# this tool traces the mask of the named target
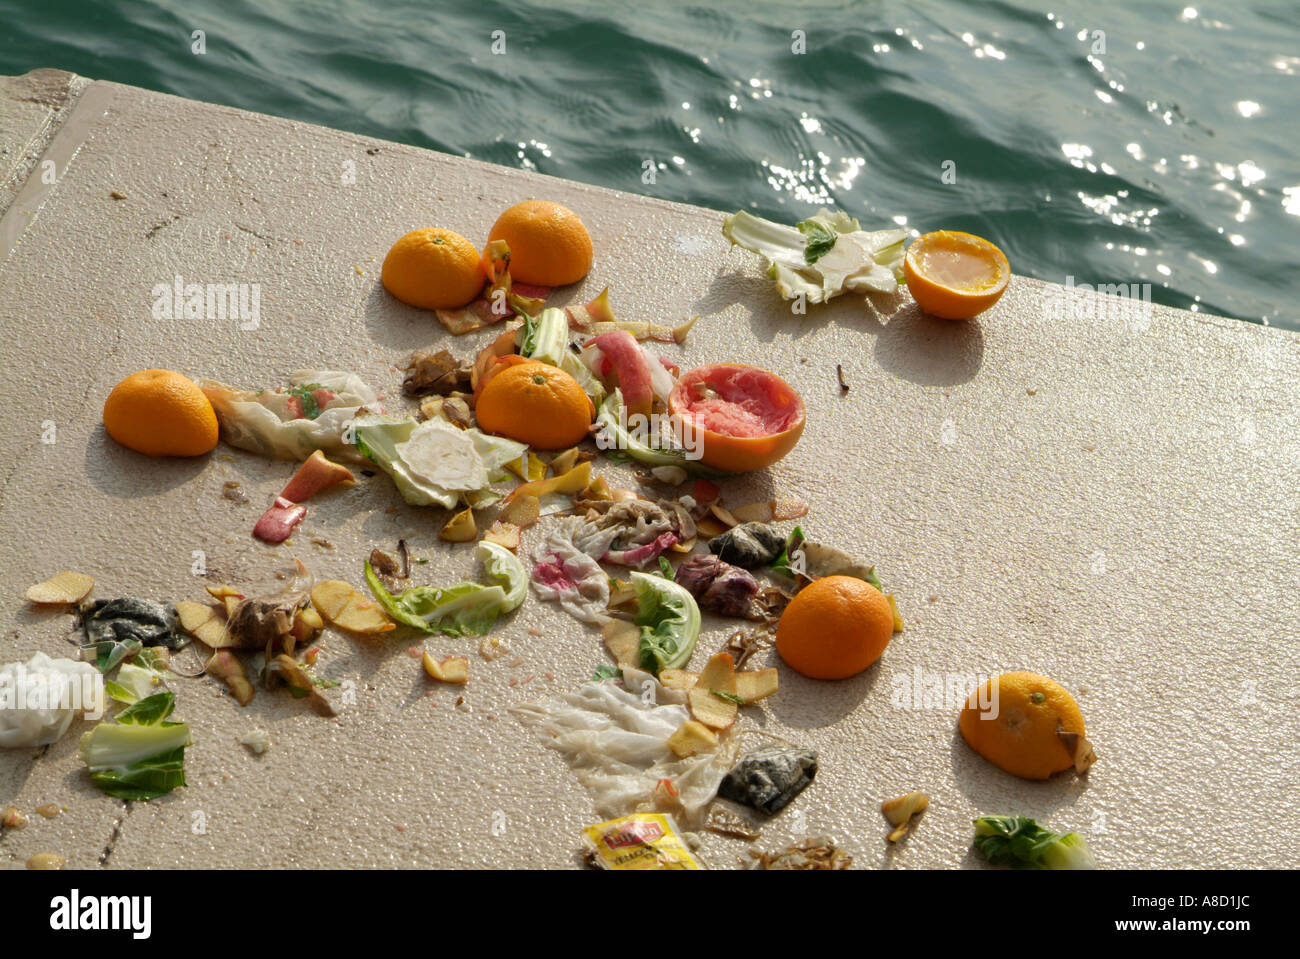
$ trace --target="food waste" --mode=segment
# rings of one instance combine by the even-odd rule
[[[248,375],[248,387],[154,370],[123,380],[104,405],[109,436],[141,455],[208,456],[218,440],[242,454],[299,464],[257,504],[250,479],[219,482],[228,510],[248,510],[250,530],[269,555],[292,555],[305,531],[321,546],[321,516],[335,523],[389,483],[403,506],[388,509],[410,528],[393,555],[380,543],[343,578],[317,580],[301,560],[283,561],[275,583],[208,582],[205,597],[91,599],[95,579],[67,569],[26,591],[31,604],[75,613],[84,636],[78,661],[36,655],[0,670],[0,678],[34,675],[68,693],[83,679],[103,680],[103,699],[0,713],[0,747],[55,743],[78,721],[93,721],[79,751],[92,783],[115,797],[147,801],[184,786],[186,750],[212,747],[173,714],[185,685],[202,675],[223,685],[239,706],[279,689],[325,719],[343,716],[321,668],[326,633],[363,645],[407,643],[430,690],[450,688],[464,710],[482,666],[471,667],[470,649],[491,665],[519,643],[500,634],[529,596],[567,616],[573,642],[588,638],[596,667],[582,684],[511,706],[511,715],[566,761],[604,820],[583,832],[586,861],[608,868],[703,868],[695,829],[753,841],[816,783],[819,754],[800,743],[752,745],[753,716],[793,672],[806,683],[842,681],[873,667],[905,627],[898,605],[873,566],[821,539],[808,503],[790,494],[736,503],[736,474],[766,471],[779,486],[781,460],[812,455],[799,447],[809,413],[796,389],[775,372],[739,362],[683,363],[693,322],[617,314],[609,288],[581,305],[547,306],[552,291],[580,281],[598,265],[592,239],[575,213],[557,204],[530,200],[504,211],[481,249],[455,230],[422,227],[399,238],[384,261],[381,281],[395,311],[432,314],[448,345],[412,354],[386,391],[354,372],[321,366]],[[923,308],[952,319],[989,310],[1006,285],[1005,257],[990,243],[962,234],[927,234],[907,249],[905,230],[866,230],[843,213],[821,213],[790,228],[741,212],[726,218],[722,231],[734,243],[761,255],[780,295],[817,304],[846,293],[894,294],[904,279]],[[1028,778],[1087,772],[1096,757],[1070,693],[1044,676],[1014,672],[973,693],[959,724],[973,750],[1012,775]],[[1092,861],[1085,843],[1018,817],[981,817],[974,845],[993,863],[1043,868]],[[778,852],[749,851],[760,868],[845,869],[853,859],[828,838],[814,834]],[[457,579],[409,549],[419,523],[450,552],[473,543],[474,574]],[[917,790],[882,804],[893,844],[910,835],[931,797]],[[1019,743],[1004,724],[980,721],[981,706],[994,691],[1029,715],[1032,738]],[[265,730],[251,727],[239,742],[259,756],[271,743]],[[721,649],[709,639],[719,622],[732,623]],[[158,424],[158,438],[144,440],[145,423]]]

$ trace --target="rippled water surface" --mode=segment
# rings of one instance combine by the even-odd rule
[[[312,122],[630,191],[793,221],[832,203],[869,223],[964,229],[987,236],[1004,248],[1017,272],[1063,283],[1151,283],[1158,302],[1300,330],[1300,280],[1294,267],[1300,214],[1299,108],[1300,3],[1250,0],[1195,5],[1159,0],[1095,0],[1067,5],[921,0],[808,5],[743,2],[707,4],[474,2],[470,4],[262,0],[66,3],[0,0],[0,74],[47,66]],[[206,55],[190,52],[194,29],[205,31]],[[654,161],[655,183],[642,183],[646,160]]]

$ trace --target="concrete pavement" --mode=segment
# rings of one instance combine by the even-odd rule
[[[821,754],[817,780],[757,843],[771,850],[810,833],[834,835],[862,868],[973,866],[970,820],[979,813],[1027,813],[1060,830],[1083,830],[1103,867],[1294,867],[1287,838],[1300,831],[1296,792],[1300,604],[1293,573],[1300,503],[1300,341],[1293,333],[1158,306],[1136,314],[1111,299],[1086,299],[1088,316],[1055,318],[1043,304],[1060,290],[1020,276],[990,314],[957,326],[921,315],[904,295],[887,316],[872,316],[855,297],[793,317],[743,250],[728,251],[719,213],[46,70],[0,84],[0,296],[6,425],[0,443],[0,662],[71,654],[72,617],[29,609],[21,591],[64,567],[96,576],[96,595],[201,600],[204,581],[250,585],[292,555],[317,574],[361,584],[361,559],[403,536],[429,561],[416,575],[448,584],[472,572],[472,551],[437,543],[443,512],[406,507],[383,474],[315,502],[292,546],[270,549],[249,536],[254,521],[293,469],[224,447],[197,461],[152,461],[114,445],[99,421],[104,396],[128,372],[158,366],[246,385],[274,385],[299,367],[347,368],[396,398],[402,360],[415,348],[474,352],[488,336],[449,337],[430,315],[395,302],[379,285],[379,266],[392,240],[416,226],[445,225],[481,242],[500,209],[529,196],[558,200],[580,213],[596,243],[596,268],[579,287],[558,291],[551,303],[584,302],[607,284],[621,316],[672,322],[702,314],[683,349],[664,349],[685,367],[736,359],[772,368],[804,395],[809,423],[797,450],[772,470],[726,483],[729,504],[778,495],[807,499],[809,533],[873,561],[909,623],[876,667],[852,681],[820,684],[781,668],[781,691],[744,721]],[[174,680],[178,714],[195,728],[184,790],[130,807],[93,789],[76,754],[82,723],[48,751],[0,750],[0,807],[15,803],[33,822],[0,838],[0,864],[19,868],[33,852],[57,851],[74,867],[563,867],[575,864],[581,828],[597,820],[587,795],[562,761],[505,713],[509,705],[576,686],[606,659],[599,635],[534,597],[501,629],[518,655],[482,662],[475,640],[430,639],[433,650],[471,656],[469,687],[430,689],[404,638],[364,642],[328,633],[319,671],[356,691],[336,720],[322,720],[288,695],[262,692],[243,710],[212,680]],[[1017,669],[1048,673],[1077,695],[1100,761],[1085,781],[1020,782],[975,757],[956,734],[956,710],[910,699],[937,678]],[[260,283],[259,323],[153,318],[151,289],[179,276],[192,283]],[[911,837],[890,854],[879,802],[914,789],[927,790],[933,803]],[[747,844],[707,835],[702,855],[713,866],[735,866]],[[271,731],[271,750],[256,758],[237,741],[256,725]],[[729,624],[710,620],[694,665],[724,642]],[[238,480],[252,500],[242,507],[221,497],[223,482]],[[68,808],[53,820],[31,814],[47,802]],[[598,463],[613,483],[627,468]],[[191,574],[200,553],[210,578]]]

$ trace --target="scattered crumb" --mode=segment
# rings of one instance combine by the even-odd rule
[[[550,681],[555,681],[555,676],[552,671],[548,671],[543,675]]]
[[[517,668],[523,665],[523,661],[521,657],[517,657],[509,664],[511,668]]]
[[[254,728],[239,739],[240,743],[257,755],[264,754],[271,744],[269,733],[261,728]]]
[[[310,540],[313,544],[327,549],[335,549],[334,544],[327,539],[322,537],[314,537]]]
[[[1029,396],[1033,396],[1037,394],[1038,390],[1035,388],[1027,388],[1026,392]]]
[[[122,200],[126,199],[126,195],[120,191],[114,190],[109,194],[112,199],[117,200]]]
[[[57,804],[47,804],[36,808],[36,812],[47,819],[52,819],[58,816],[61,810]]]
[[[419,646],[412,645],[408,647],[407,652],[408,656],[415,659],[421,659],[423,655],[423,649]]]
[[[479,647],[479,654],[485,661],[490,662],[509,652],[510,648],[505,640],[497,636],[488,635],[482,640]]]
[[[246,504],[249,500],[248,496],[242,491],[240,483],[234,480],[223,483],[222,493],[222,497],[232,502],[239,504]]]

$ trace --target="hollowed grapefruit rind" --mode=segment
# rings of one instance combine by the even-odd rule
[[[705,465],[730,472],[745,472],[764,468],[777,462],[792,450],[801,436],[805,421],[805,407],[799,395],[782,379],[769,371],[741,364],[714,364],[689,371],[680,377],[669,398],[669,409],[686,436],[699,444],[700,458]]]
[[[1010,278],[1010,265],[1004,253],[992,243],[980,237],[960,231],[937,231],[920,237],[909,246],[904,261],[904,274],[909,290],[917,304],[928,314],[945,319],[969,319],[991,308],[1004,293]],[[965,289],[948,287],[936,282],[928,275],[923,258],[926,254],[945,250],[968,253],[986,260],[996,273],[995,278],[977,289]]]

